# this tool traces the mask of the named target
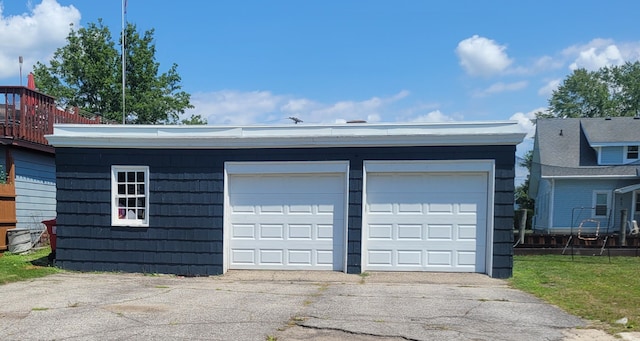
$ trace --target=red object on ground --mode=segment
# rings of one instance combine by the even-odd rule
[[[41,221],[43,222],[42,223],[46,225],[47,231],[49,235],[51,250],[53,252],[55,252],[56,248],[56,235],[57,237],[56,230],[56,224],[57,226],[56,218],[54,218],[55,219]]]

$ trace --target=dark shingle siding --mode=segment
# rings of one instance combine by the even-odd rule
[[[511,277],[512,257],[513,187],[515,146],[446,146],[438,147],[334,148],[290,149],[186,150],[99,149],[57,148],[58,180],[58,264],[64,268],[85,271],[124,271],[173,273],[185,275],[209,275],[222,273],[223,254],[224,184],[224,161],[317,161],[350,160],[347,232],[347,273],[357,273],[361,271],[362,234],[363,160],[449,160],[496,159],[494,219],[495,224],[494,235],[493,277]],[[148,228],[111,227],[111,165],[131,165],[150,166],[150,219]]]

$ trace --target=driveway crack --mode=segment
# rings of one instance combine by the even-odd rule
[[[422,340],[407,337],[400,335],[387,335],[359,332],[354,331],[340,328],[332,327],[327,327],[311,326],[303,324],[297,323],[296,325],[303,328],[311,329],[316,330],[320,330],[335,331],[357,336],[366,336],[384,338],[398,338],[403,340],[412,341],[420,341]]]

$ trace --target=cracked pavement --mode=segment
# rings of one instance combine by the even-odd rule
[[[25,282],[12,283],[0,286],[0,334],[3,340],[146,340],[165,339],[188,340],[381,340],[562,340],[569,329],[587,326],[584,321],[520,291],[509,288],[504,281],[477,274],[409,273],[372,273],[368,276],[349,275],[335,272],[275,271],[231,271],[225,275],[200,278],[188,278],[164,275],[73,273],[69,272]]]

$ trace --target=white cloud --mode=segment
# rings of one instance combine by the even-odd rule
[[[271,119],[277,119],[271,115],[287,100],[282,96],[277,96],[267,91],[242,92],[226,90],[207,93],[196,93],[192,95],[192,104],[196,107],[187,111],[187,116],[191,114],[199,114],[206,118],[210,124],[242,125],[265,121]],[[277,118],[285,119],[285,116],[279,115]]]
[[[535,126],[531,120],[536,118],[536,113],[541,112],[547,112],[546,108],[541,107],[533,110],[527,113],[519,112],[512,115],[509,119],[512,120],[517,121],[519,126],[523,132],[527,134],[526,138],[532,138],[535,133]]]
[[[532,72],[540,72],[550,70],[558,69],[563,67],[563,63],[559,60],[555,59],[550,56],[544,56],[537,59],[530,68]]]
[[[402,99],[409,95],[408,91],[404,90],[388,98],[373,97],[363,101],[343,101],[319,107],[309,111],[308,116],[311,122],[325,123],[330,122],[339,122],[353,120],[367,120],[367,122],[380,122],[382,113],[389,105]]]
[[[547,84],[538,90],[538,93],[540,96],[549,97],[552,95],[553,91],[557,89],[560,85],[562,81],[561,79],[554,79],[549,81],[548,80]]]
[[[578,58],[568,67],[572,70],[580,68],[584,68],[588,70],[597,70],[605,66],[620,65],[624,63],[624,59],[616,45],[610,45],[603,48],[598,48],[592,47],[579,53]]]
[[[445,115],[440,110],[436,110],[428,113],[427,114],[416,117],[411,120],[413,122],[451,122],[456,120],[453,117]]]
[[[506,83],[500,82],[496,83],[485,89],[477,91],[472,95],[477,98],[482,97],[487,97],[487,96],[504,92],[510,92],[520,90],[528,86],[528,81],[518,81],[520,82]]]
[[[341,101],[333,103],[323,103],[304,98],[296,98],[285,95],[275,95],[268,91],[243,92],[231,90],[224,90],[207,93],[196,93],[192,95],[192,103],[195,108],[187,111],[185,115],[198,114],[206,118],[209,124],[218,125],[277,124],[289,124],[288,117],[294,116],[300,119],[305,123],[343,123],[350,120],[366,120],[370,122],[378,122],[382,120],[383,114],[390,111],[390,106],[408,96],[409,92],[404,90],[390,97],[374,97],[361,101]]]
[[[81,17],[80,12],[72,5],[62,6],[55,0],[42,0],[42,2],[29,10],[31,12],[18,15],[5,16],[0,3],[0,79],[19,75],[19,69],[18,56],[24,56],[23,75],[31,71],[34,64],[38,61],[45,63],[50,59],[55,49],[64,45],[72,24],[77,27]],[[20,83],[18,78],[16,84]]]
[[[568,67],[572,70],[579,68],[584,68],[588,70],[596,70],[602,67],[616,65],[620,65],[627,61],[632,62],[636,61],[640,59],[640,42],[616,42],[611,39],[606,39],[599,38],[591,40],[588,44],[570,46],[562,51],[562,55],[566,58],[572,61]]]
[[[461,41],[456,48],[456,53],[460,61],[461,66],[471,75],[476,76],[489,76],[498,74],[504,71],[511,65],[512,61],[505,52],[507,46],[500,45],[494,41],[477,35],[475,35],[470,38]]]

